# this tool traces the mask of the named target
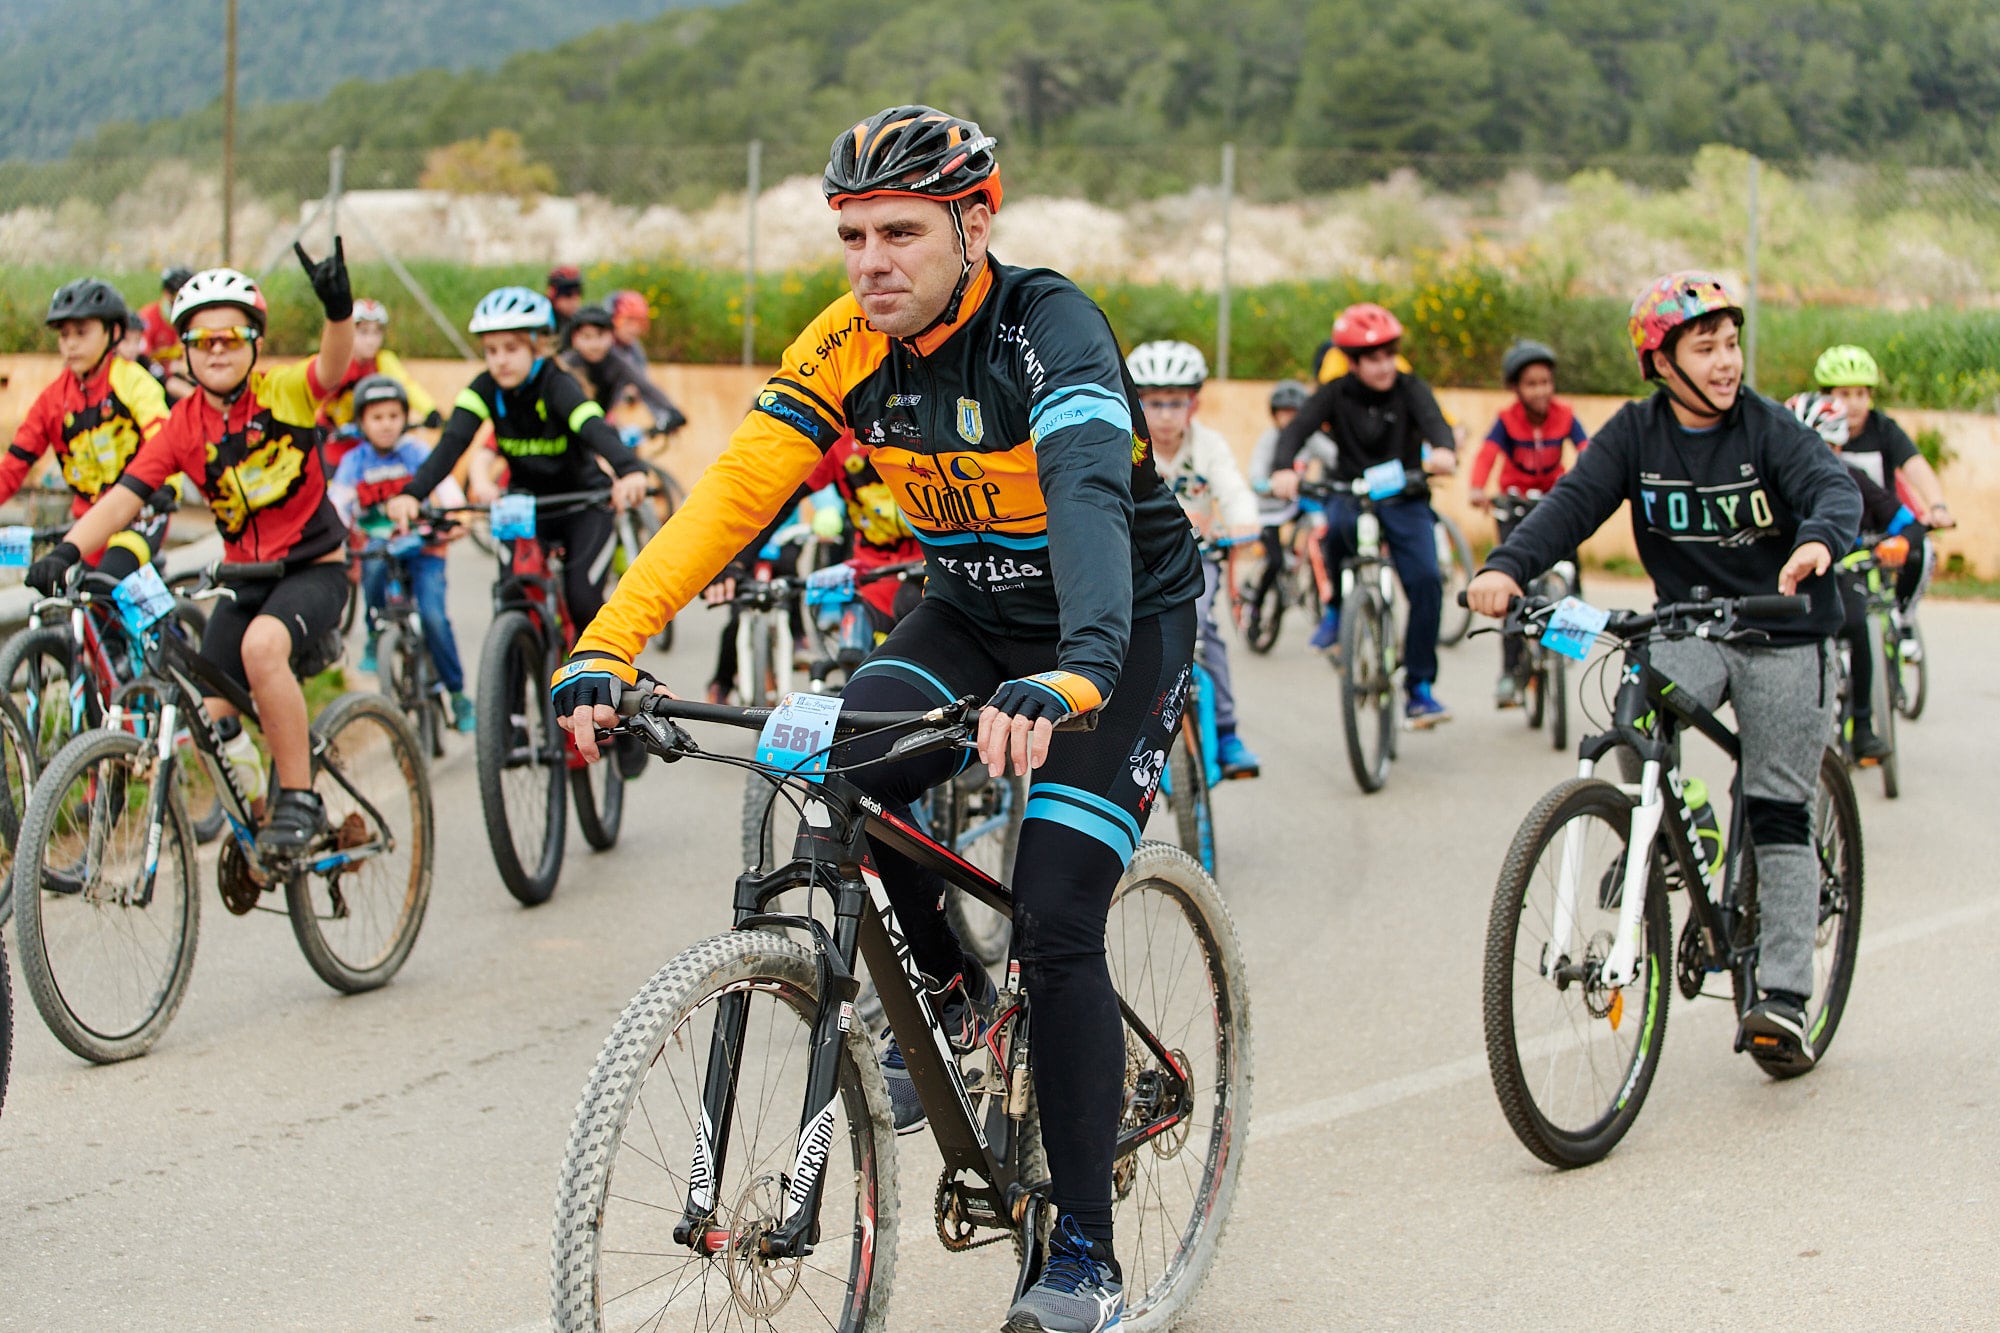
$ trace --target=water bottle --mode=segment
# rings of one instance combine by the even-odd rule
[[[1683,786],[1683,797],[1694,822],[1697,836],[1694,850],[1697,863],[1712,883],[1720,871],[1724,856],[1724,837],[1704,779],[1689,778]]]
[[[236,718],[230,717],[216,723],[216,730],[222,741],[222,755],[245,802],[253,802],[265,795],[267,777],[263,758],[255,743]]]

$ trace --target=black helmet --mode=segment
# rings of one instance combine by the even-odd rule
[[[1002,187],[993,148],[997,141],[974,123],[923,105],[890,107],[849,128],[833,141],[822,187],[829,204],[837,210],[846,201],[881,195],[906,195],[948,203],[984,193],[989,207],[997,213],[1001,204]]]
[[[1298,380],[1288,379],[1280,381],[1273,386],[1268,403],[1269,410],[1274,413],[1281,410],[1291,410],[1296,411],[1302,408],[1310,395],[1310,391],[1305,384]]]
[[[174,265],[163,269],[160,276],[160,282],[162,289],[171,295],[177,295],[181,287],[194,275],[194,271],[186,266]]]
[[[377,403],[394,401],[401,404],[407,415],[410,405],[407,391],[402,382],[388,375],[376,374],[364,377],[354,387],[352,399],[355,416],[359,417],[366,407]]]
[[[611,312],[603,305],[593,304],[580,307],[573,316],[571,322],[571,327],[594,327],[612,330],[614,324]]]
[[[1502,370],[1504,383],[1509,387],[1514,386],[1525,369],[1534,364],[1547,364],[1553,373],[1558,361],[1553,349],[1542,343],[1531,340],[1517,340],[1503,356]]]
[[[121,337],[131,323],[131,316],[122,295],[107,283],[99,279],[87,277],[75,280],[59,288],[52,296],[45,321],[50,327],[70,319],[94,319],[118,325],[120,332],[113,337]]]

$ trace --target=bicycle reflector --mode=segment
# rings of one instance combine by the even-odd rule
[[[1907,538],[1900,535],[1885,538],[1874,546],[1873,552],[1880,565],[1886,568],[1900,568],[1905,564],[1909,554],[1909,543]]]

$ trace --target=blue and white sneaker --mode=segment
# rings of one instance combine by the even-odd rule
[[[940,1021],[953,1051],[963,1056],[977,1048],[981,1017],[990,1014],[998,996],[990,975],[967,958],[967,973],[980,992],[976,999],[968,994],[966,974],[956,978],[933,994],[933,1005],[941,1002]],[[892,1034],[887,1040],[880,1061],[892,1108],[895,1132],[900,1135],[914,1132],[926,1126],[927,1117],[896,1040]]]
[[[1410,689],[1405,710],[1406,723],[1413,729],[1427,729],[1439,723],[1450,720],[1450,709],[1433,695],[1431,686],[1427,681],[1413,685]]]
[[[1123,1309],[1122,1279],[1114,1263],[1101,1256],[1070,1215],[1062,1217],[1050,1239],[1049,1254],[1039,1278],[1010,1308],[1002,1333],[1100,1333],[1121,1325]]]
[[[1253,778],[1258,776],[1261,770],[1260,760],[1234,732],[1218,736],[1218,760],[1224,779]]]

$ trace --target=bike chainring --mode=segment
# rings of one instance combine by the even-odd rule
[[[219,890],[226,909],[234,915],[245,915],[256,909],[262,894],[270,887],[269,883],[260,881],[234,836],[224,838],[218,854],[217,873]]]
[[[1700,995],[1707,973],[1706,953],[1698,917],[1691,913],[1680,935],[1676,953],[1676,974],[1679,991],[1685,1000],[1693,1000]]]
[[[955,1254],[1010,1240],[1014,1234],[1012,1223],[994,1210],[989,1200],[955,1179],[956,1171],[948,1169],[941,1174],[936,1192],[934,1208],[938,1236],[945,1249]],[[991,1228],[995,1234],[978,1238],[977,1231]]]

